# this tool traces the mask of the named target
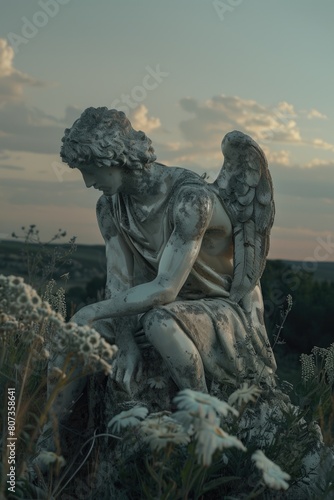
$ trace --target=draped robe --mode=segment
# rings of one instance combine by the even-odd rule
[[[231,301],[228,296],[232,277],[218,273],[202,258],[201,251],[175,301],[158,307],[169,313],[194,344],[201,357],[207,379],[235,385],[246,379],[273,385],[276,365],[264,324],[262,295],[259,283],[255,288],[248,301],[252,306],[247,310],[241,305]],[[174,223],[172,214],[175,203],[181,197],[184,188],[200,186],[213,191],[211,185],[198,175],[190,171],[176,168],[173,173],[172,188],[163,200],[149,211],[136,203],[130,196],[119,193],[109,198],[111,216],[118,233],[130,250],[134,258],[134,270],[132,280],[132,286],[152,281],[157,276],[160,259],[166,244],[172,234]],[[141,321],[145,313],[138,317]]]

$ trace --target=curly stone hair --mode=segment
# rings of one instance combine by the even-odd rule
[[[144,132],[134,130],[123,112],[103,107],[95,108],[91,107],[86,109],[70,129],[66,129],[60,154],[62,161],[66,163],[72,168],[90,165],[99,167],[104,166],[120,166],[132,169],[142,169],[155,161],[156,157],[151,141]]]

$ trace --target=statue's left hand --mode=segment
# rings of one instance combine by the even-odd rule
[[[132,341],[127,347],[125,351],[121,347],[113,364],[112,378],[117,382],[119,386],[123,389],[131,396],[131,389],[130,384],[133,379],[137,382],[141,381],[143,369],[142,357],[139,349],[137,345]]]

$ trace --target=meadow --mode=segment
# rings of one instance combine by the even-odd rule
[[[1,456],[0,499],[29,498],[72,500],[77,498],[156,499],[194,499],[309,498],[329,500],[334,498],[334,398],[333,394],[334,372],[333,315],[330,308],[334,298],[334,264],[320,263],[313,275],[302,264],[269,260],[262,281],[267,327],[277,361],[279,390],[272,392],[258,384],[241,381],[237,391],[215,386],[211,396],[188,390],[181,391],[174,400],[172,412],[153,413],[140,403],[113,416],[88,437],[79,424],[80,447],[73,456],[64,450],[58,422],[52,413],[52,408],[63,388],[76,377],[101,373],[108,376],[117,348],[108,344],[90,327],[79,327],[67,321],[76,309],[103,296],[104,276],[104,250],[102,246],[76,246],[74,239],[63,245],[66,235],[61,229],[51,242],[42,243],[35,225],[24,230],[25,241],[4,241],[0,243],[0,374]],[[47,392],[47,366],[60,353],[64,364],[49,374],[53,382]],[[47,427],[52,444],[39,450],[38,435]],[[153,388],[158,392],[160,388],[157,380]]]

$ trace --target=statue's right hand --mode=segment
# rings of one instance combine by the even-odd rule
[[[142,357],[138,348],[135,344],[131,344],[126,351],[119,350],[116,358],[113,364],[113,369],[111,377],[118,385],[130,395],[131,395],[131,382],[133,379],[138,383],[142,377],[143,367]]]

